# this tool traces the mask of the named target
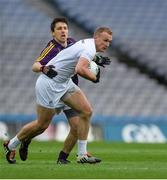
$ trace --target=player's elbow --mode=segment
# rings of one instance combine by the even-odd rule
[[[83,67],[76,67],[75,70],[75,72],[81,76],[84,76],[86,73],[86,69]]]
[[[35,72],[37,72],[35,70],[34,63],[32,66],[32,71]]]
[[[39,62],[35,62],[32,66],[32,71],[35,72],[40,72],[40,70],[42,66]]]
[[[78,75],[80,71],[80,67],[79,69],[77,65],[75,68],[76,75],[77,73]]]

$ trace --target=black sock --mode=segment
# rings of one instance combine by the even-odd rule
[[[66,160],[69,155],[69,154],[66,153],[62,151],[60,151],[59,155],[59,159],[61,159]]]

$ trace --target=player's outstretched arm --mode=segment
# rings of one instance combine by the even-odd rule
[[[43,65],[42,66],[39,62],[35,62],[32,66],[32,71],[37,73],[40,72],[44,73],[46,75],[50,78],[52,78],[56,76],[57,74],[58,73],[54,70],[54,66],[52,65],[47,66]]]

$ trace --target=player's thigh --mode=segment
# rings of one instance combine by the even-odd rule
[[[44,127],[44,128],[48,127],[50,123],[52,120],[52,119],[56,112],[56,110],[54,109],[49,108],[45,107],[42,106],[37,104],[37,117],[39,126]]]
[[[83,90],[77,89],[71,92],[69,90],[62,98],[63,101],[69,106],[73,109],[80,113],[81,112],[83,111],[90,112],[92,111],[92,108],[87,98],[83,92],[81,91]]]
[[[53,109],[58,107],[58,103],[60,102],[60,99],[64,94],[67,91],[68,87],[68,83],[66,86],[66,84],[54,82],[52,79],[49,79],[43,75],[44,76],[40,75],[36,83],[35,91],[36,93],[36,100],[37,104],[38,104],[44,107],[48,108]],[[70,87],[70,84],[69,85]]]

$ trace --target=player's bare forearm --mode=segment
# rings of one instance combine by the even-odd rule
[[[95,75],[91,72],[90,71],[88,68],[80,68],[77,72],[78,75],[82,76],[82,77],[91,81],[95,81],[96,79],[96,75]]]
[[[90,63],[89,60],[83,57],[80,57],[75,69],[76,73],[84,78],[89,80],[91,81],[95,81],[96,79],[96,75],[95,75],[90,71],[88,67],[89,67]]]

